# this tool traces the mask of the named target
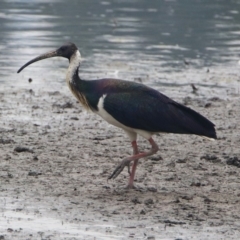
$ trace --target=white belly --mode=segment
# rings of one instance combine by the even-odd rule
[[[111,124],[115,126],[123,129],[127,132],[130,133],[134,133],[138,134],[143,137],[147,139],[149,139],[154,133],[142,130],[129,127],[126,126],[121,123],[111,116],[103,107],[104,99],[106,96],[107,95],[103,95],[99,100],[98,105],[98,111],[94,112],[103,118],[106,121]]]

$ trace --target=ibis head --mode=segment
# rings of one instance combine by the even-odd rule
[[[70,60],[71,57],[78,49],[74,43],[66,43],[57,49],[53,51],[52,51],[42,54],[39,56],[29,61],[20,68],[17,73],[19,73],[25,68],[29,65],[35,62],[45,59],[55,57],[62,57],[66,58]]]

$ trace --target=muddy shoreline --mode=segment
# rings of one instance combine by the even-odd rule
[[[215,123],[218,137],[218,141],[209,141],[196,136],[190,136],[163,134],[153,137],[161,148],[158,153],[146,160],[141,160],[137,170],[136,183],[139,189],[130,191],[123,189],[127,182],[128,174],[126,169],[116,180],[107,182],[107,178],[112,172],[118,162],[132,152],[127,138],[123,131],[107,124],[97,116],[86,112],[69,93],[57,91],[33,90],[27,89],[8,89],[0,92],[1,107],[0,124],[0,154],[1,158],[0,179],[0,239],[150,239],[240,239],[240,190],[239,186],[240,156],[240,134],[239,115],[240,105],[239,96],[232,96],[226,100],[218,96],[211,96],[203,101],[199,96],[176,99],[206,116]],[[140,137],[139,142],[140,149],[148,148],[148,144]]]

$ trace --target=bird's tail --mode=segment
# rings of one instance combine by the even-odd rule
[[[216,130],[215,131],[215,126],[213,123],[203,116],[195,111],[183,105],[177,103],[173,103],[176,104],[178,109],[178,114],[180,113],[184,119],[185,120],[180,122],[179,124],[181,124],[181,128],[184,129],[184,133],[189,134],[193,134],[198,135],[212,139],[217,139]],[[182,125],[181,122],[184,123]]]

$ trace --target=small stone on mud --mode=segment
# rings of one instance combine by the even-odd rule
[[[157,189],[153,187],[148,187],[147,190],[151,192],[157,192]]]
[[[213,201],[207,197],[204,198],[204,203],[208,204]]]
[[[140,214],[145,215],[146,213],[146,212],[143,208],[140,212]]]
[[[189,200],[188,201],[193,199],[193,196],[189,196],[185,195],[180,197],[185,200]]]
[[[215,102],[223,101],[218,97],[213,97],[208,100]]]
[[[13,175],[10,173],[8,173],[8,177],[11,178],[13,178]]]
[[[67,108],[73,108],[73,104],[70,102],[66,102],[65,104],[59,106],[64,109]]]
[[[202,184],[199,182],[192,182],[190,186],[200,187]]]
[[[18,146],[14,148],[14,151],[17,152],[28,152],[33,153],[33,150],[30,149],[26,147]]]
[[[117,199],[117,201],[125,201],[127,199],[125,198],[121,198]]]
[[[34,171],[29,170],[31,171],[28,172],[28,176],[35,176],[42,175],[42,173]]]
[[[185,222],[170,220],[164,220],[163,222],[167,224],[179,225],[183,225],[187,223]]]
[[[158,161],[163,160],[161,156],[154,156],[150,158],[152,161]]]
[[[129,238],[134,238],[135,234],[134,233],[130,233],[129,236]]]
[[[207,108],[211,107],[212,104],[208,102],[208,103],[205,104],[204,107]]]
[[[191,97],[185,97],[183,100],[183,105],[189,105],[193,102],[192,101]]]
[[[119,214],[119,212],[115,210],[111,213],[117,215]]]
[[[153,199],[149,198],[151,199],[148,199],[144,201],[145,205],[150,205],[154,203]]]
[[[137,197],[134,197],[131,201],[135,204],[141,204],[141,203]]]
[[[55,96],[60,95],[60,92],[58,91],[55,91],[47,93],[50,95],[48,96]]]
[[[227,159],[226,163],[229,165],[232,165],[237,167],[240,168],[240,159],[237,158],[239,157],[229,157],[231,158]]]
[[[73,120],[77,120],[76,121],[80,119],[76,117],[72,117],[69,119]]]
[[[38,109],[41,108],[37,105],[34,105],[33,104],[32,109],[36,110],[34,109]],[[35,125],[40,126],[36,124],[37,125],[34,124],[34,126],[37,126]]]
[[[215,155],[209,155],[207,154],[205,155],[200,158],[201,160],[204,159],[206,160],[214,163],[221,162],[221,160]]]
[[[186,163],[187,161],[187,159],[180,159],[176,160],[176,163]]]
[[[52,107],[55,107],[63,109],[69,108],[73,108],[74,106],[71,102],[67,102],[64,104],[58,104],[56,103],[52,104]]]
[[[11,139],[2,139],[1,137],[0,142],[0,144],[9,144],[13,142],[13,140]]]
[[[155,240],[155,237],[154,236],[151,236],[147,237],[147,240]]]

